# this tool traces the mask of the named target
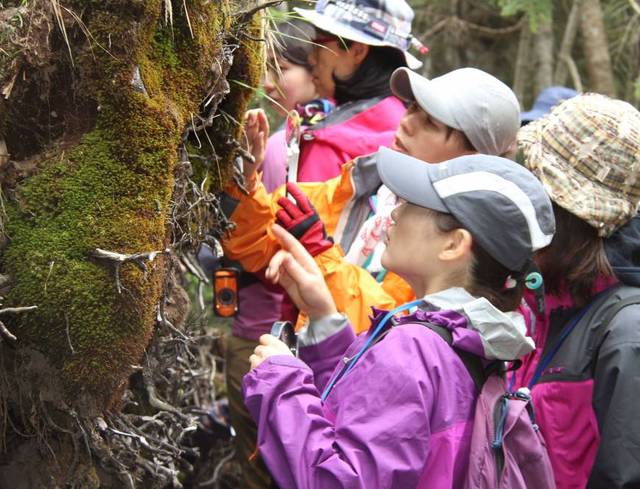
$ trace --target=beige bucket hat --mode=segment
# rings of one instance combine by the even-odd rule
[[[607,237],[636,214],[640,200],[640,112],[628,103],[597,94],[583,94],[568,100],[557,106],[552,112],[522,128],[518,134],[518,146],[523,164],[540,179],[551,199],[557,204],[597,229],[600,236]]]

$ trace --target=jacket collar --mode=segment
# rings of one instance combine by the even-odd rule
[[[455,287],[425,296],[423,306],[407,315],[396,318],[396,324],[420,323],[429,322],[449,329],[453,337],[453,346],[477,355],[488,360],[514,360],[534,350],[534,341],[526,333],[524,317],[518,312],[501,312],[486,299],[475,297],[464,289]],[[374,309],[373,323],[374,328],[384,315],[385,311]]]

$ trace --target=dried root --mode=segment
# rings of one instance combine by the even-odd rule
[[[104,250],[97,248],[92,254],[93,257],[102,260],[107,260],[113,264],[118,293],[121,293],[123,288],[120,276],[120,270],[122,265],[128,262],[132,262],[146,274],[148,270],[145,262],[152,262],[159,254],[168,254],[170,250],[137,253],[128,255],[110,251]]]
[[[0,323],[0,342],[3,338],[6,340],[13,342],[17,341],[17,337],[11,333],[1,320]],[[30,306],[26,307],[20,307],[6,308],[0,309],[0,315],[7,313],[14,314],[33,310],[38,308],[36,306]]]

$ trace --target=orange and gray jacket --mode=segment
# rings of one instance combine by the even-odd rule
[[[387,274],[380,284],[365,269],[345,261],[343,250],[348,250],[361,227],[371,212],[369,199],[381,185],[374,158],[370,156],[363,156],[343,165],[340,176],[322,183],[301,183],[300,188],[304,191],[337,244],[314,258],[323,273],[338,309],[346,314],[357,332],[367,330],[372,306],[383,309],[389,309],[413,299],[414,295],[407,283],[392,272]],[[269,195],[260,183],[251,195],[245,195],[233,184],[228,184],[223,197],[227,215],[236,223],[236,228],[230,236],[222,242],[226,256],[241,263],[245,270],[254,271],[263,269],[279,247],[270,229],[278,209],[277,200],[285,194],[285,188],[281,187]]]

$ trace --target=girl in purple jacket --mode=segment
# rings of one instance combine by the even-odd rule
[[[547,245],[553,237],[554,221],[551,204],[538,180],[524,168],[498,156],[470,155],[431,165],[383,147],[377,155],[378,170],[384,183],[406,202],[394,211],[382,264],[410,282],[419,300],[389,312],[375,311],[370,330],[356,338],[346,319],[338,313],[315,262],[294,238],[275,225],[273,230],[284,248],[273,257],[266,276],[283,285],[299,308],[307,313],[311,323],[299,334],[300,358],[295,358],[285,344],[266,334],[251,357],[252,369],[244,378],[243,390],[247,407],[258,424],[258,448],[280,488],[363,488],[462,487],[466,473],[477,388],[459,356],[441,336],[423,324],[430,323],[446,328],[452,335],[452,347],[490,361],[515,359],[533,350],[533,341],[525,335],[524,318],[514,311],[522,300],[523,274],[529,266],[533,252]]]

